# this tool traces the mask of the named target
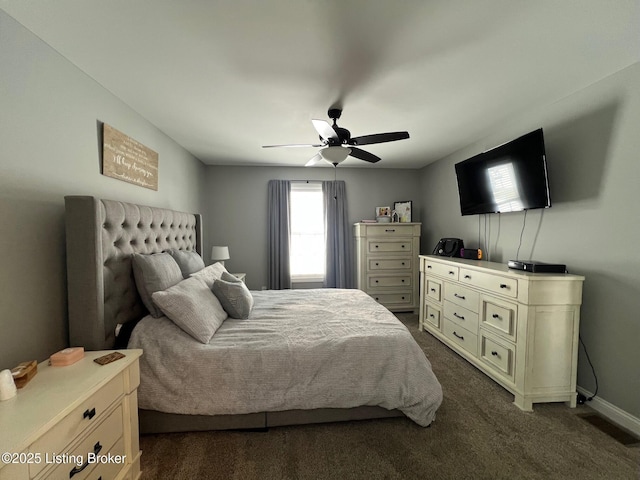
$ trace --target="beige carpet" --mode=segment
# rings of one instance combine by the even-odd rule
[[[570,410],[563,404],[535,405],[533,413],[523,413],[513,405],[511,395],[428,334],[418,332],[416,315],[399,315],[412,332],[432,363],[433,368],[443,387],[444,401],[431,428],[422,428],[405,418],[274,428],[266,432],[211,432],[141,436],[143,479],[456,479],[640,479],[640,447],[626,447],[576,415],[588,411],[588,406]]]

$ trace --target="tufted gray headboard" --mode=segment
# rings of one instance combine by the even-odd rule
[[[148,313],[137,292],[131,264],[131,253],[149,254],[161,252],[171,248],[202,253],[202,224],[200,215],[109,200],[103,200],[88,196],[65,196],[69,333],[71,346],[82,346],[87,350],[98,350],[114,348],[116,325],[141,318]]]

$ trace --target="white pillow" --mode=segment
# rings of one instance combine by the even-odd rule
[[[191,274],[190,277],[194,277],[202,279],[207,285],[210,289],[213,285],[214,281],[220,279],[223,273],[228,272],[224,266],[221,263],[217,262],[203,269],[198,272]]]
[[[189,278],[164,291],[159,291],[152,294],[153,301],[161,309],[164,314],[183,330],[201,343],[206,344],[210,341],[215,332],[222,324],[228,315],[218,300],[203,280],[199,278]]]

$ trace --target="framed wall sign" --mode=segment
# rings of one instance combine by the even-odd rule
[[[130,183],[158,191],[158,154],[135,140],[105,123],[103,127],[103,152],[102,174],[114,178]]]
[[[394,202],[394,210],[398,216],[398,221],[403,223],[412,222],[412,201],[400,201],[398,202]]]

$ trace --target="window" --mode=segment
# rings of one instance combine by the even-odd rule
[[[291,182],[290,208],[291,230],[290,259],[291,276],[294,281],[323,281],[325,274],[325,250],[324,209],[322,186],[320,182],[313,183]]]

